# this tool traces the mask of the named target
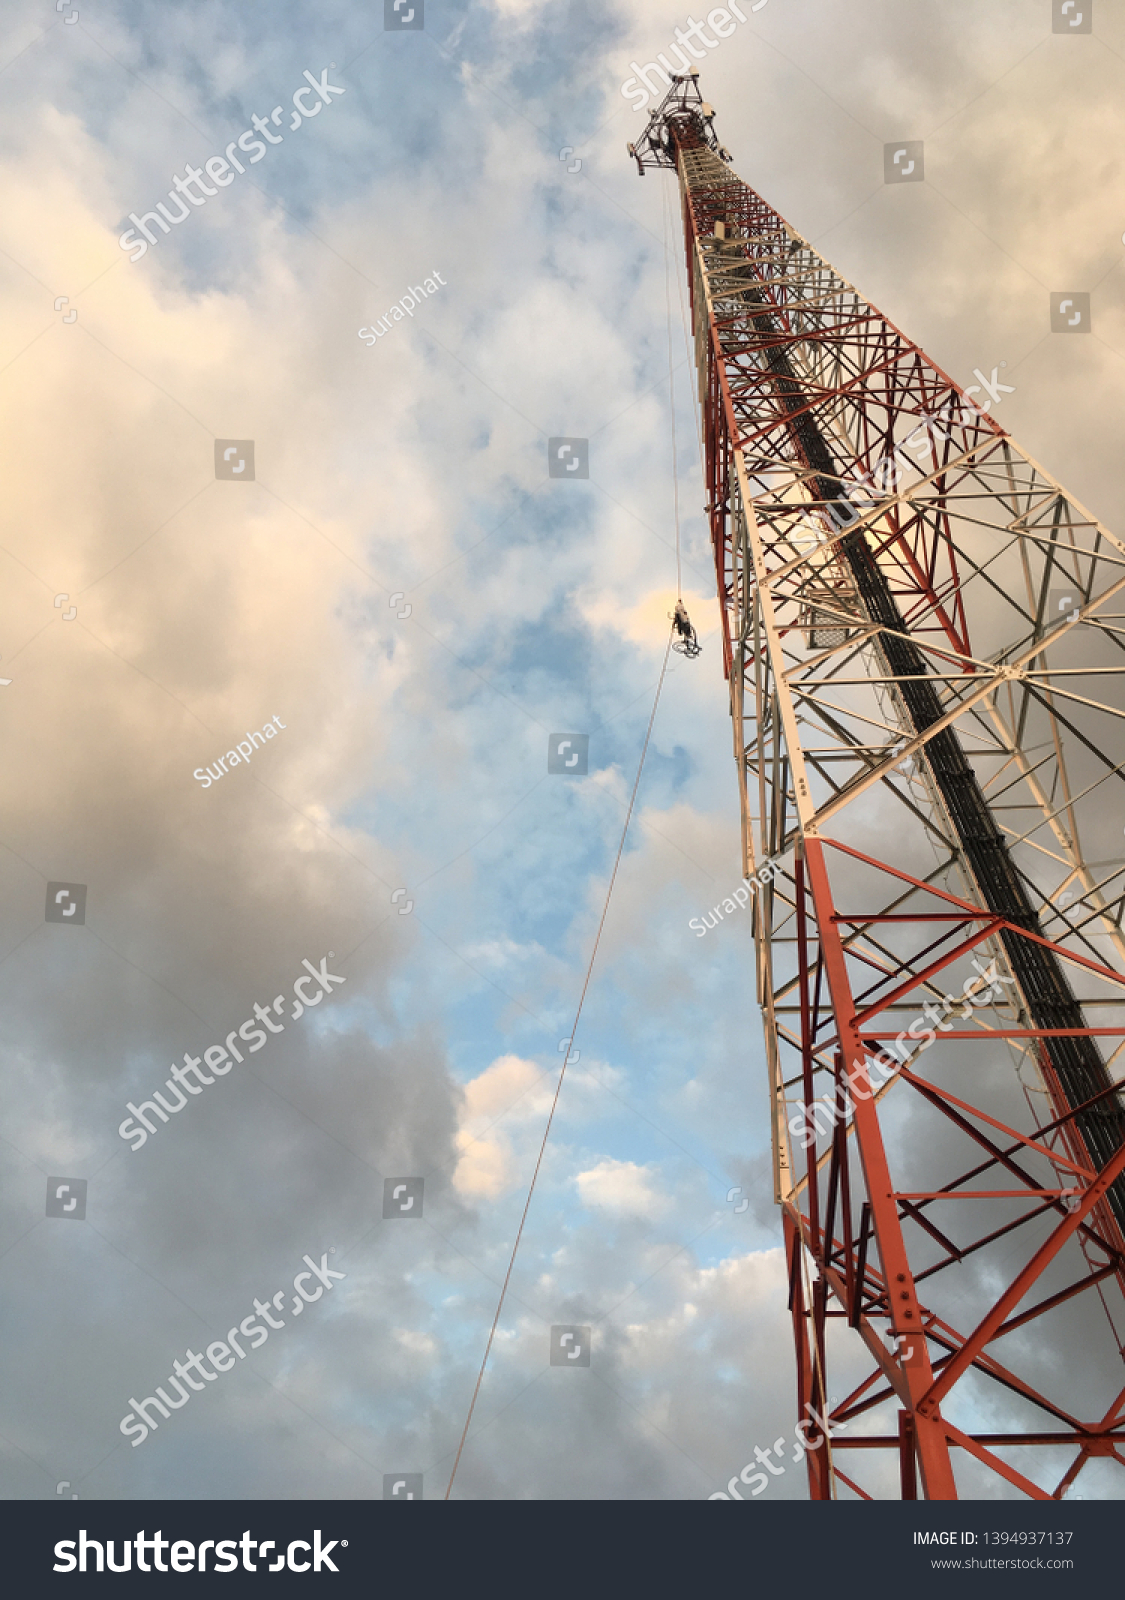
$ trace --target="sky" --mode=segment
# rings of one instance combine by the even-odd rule
[[[9,4],[0,55],[0,387],[7,461],[0,571],[0,712],[10,780],[0,835],[0,1011],[5,1069],[0,1162],[0,1493],[7,1498],[378,1498],[408,1473],[428,1499],[445,1493],[578,1005],[661,676],[677,581],[705,648],[696,662],[672,656],[580,1023],[453,1495],[459,1498],[705,1499],[796,1421],[779,1213],[772,1202],[764,1056],[748,923],[736,917],[700,938],[688,925],[740,880],[738,803],[706,527],[671,178],[637,174],[624,149],[646,120],[621,87],[689,15],[645,0],[428,2],[422,28],[387,26],[379,4]],[[706,56],[700,79],[737,172],[959,383],[1005,364],[1001,423],[1103,520],[1122,526],[1118,422],[1125,379],[1125,10],[1096,0],[1090,34],[1054,34],[1051,0],[769,0]],[[184,1362],[253,1316],[257,1298],[281,1324],[139,1437],[120,1426]],[[139,1144],[118,1129],[183,1060],[226,1047],[227,1066]],[[136,218],[234,143],[224,182],[135,260]],[[1090,337],[1052,336],[1051,293],[1090,293]],[[886,184],[884,144],[923,140],[924,182]],[[586,440],[589,476],[551,477],[550,439]],[[589,738],[586,772],[549,772],[548,745],[554,736]],[[803,1498],[805,1473],[791,1463],[767,1497]],[[1113,1493],[1094,1463],[1077,1493]],[[387,313],[429,279],[410,316]]]

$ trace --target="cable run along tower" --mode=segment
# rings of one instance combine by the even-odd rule
[[[679,177],[712,538],[741,806],[744,874],[772,861],[781,871],[753,897],[757,990],[764,1017],[776,1198],[783,1212],[800,1418],[827,1412],[833,1432],[805,1455],[812,1498],[1060,1498],[1084,1471],[1083,1493],[1120,1496],[1125,1484],[1125,1119],[1119,1089],[1125,1052],[1125,547],[732,171],[693,73],[674,80],[630,156]]]

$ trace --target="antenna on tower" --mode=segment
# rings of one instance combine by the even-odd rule
[[[674,78],[630,154],[639,168],[675,171],[681,187],[711,538],[733,726],[747,878],[763,856],[773,865],[769,890],[755,897],[758,985],[764,1013],[775,1194],[782,1209],[796,1350],[798,1416],[810,1408],[835,1428],[863,1418],[864,1465],[890,1452],[903,1498],[956,1499],[965,1460],[994,1477],[988,1493],[1062,1496],[1119,1423],[1122,1340],[1089,1341],[1078,1388],[1066,1315],[1107,1315],[1115,1331],[1125,1313],[1125,1107],[1101,1047],[1125,1050],[1125,868],[1120,833],[1125,764],[1119,685],[1125,546],[736,175],[693,72]],[[804,1453],[812,1498],[868,1492],[838,1468],[841,1443]],[[850,1338],[849,1373],[869,1369],[842,1402],[829,1401],[827,1370]],[[1052,1490],[1049,1484],[1061,1446],[1070,1460]]]

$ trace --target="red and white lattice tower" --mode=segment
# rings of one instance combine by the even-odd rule
[[[961,1496],[1061,1496],[1094,1457],[1124,1465],[1125,1118],[1114,1070],[1125,1049],[1125,736],[1125,547],[731,170],[693,76],[675,79],[632,153],[640,168],[670,168],[680,183],[713,544],[743,820],[744,874],[779,868],[754,894],[757,982],[765,1023],[776,1195],[784,1216],[800,1417],[829,1410],[830,1438],[806,1424],[810,1495],[949,1499]],[[1105,1482],[1106,1461],[1083,1488],[1120,1495],[1125,1480]]]

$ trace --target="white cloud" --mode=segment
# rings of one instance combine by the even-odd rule
[[[604,1210],[621,1217],[658,1217],[668,1209],[670,1198],[658,1168],[606,1157],[596,1165],[576,1175],[575,1180],[583,1205]]]
[[[459,1193],[468,1199],[492,1199],[512,1186],[519,1175],[510,1135],[511,1129],[531,1122],[543,1126],[550,1107],[553,1085],[545,1073],[532,1062],[514,1055],[503,1055],[465,1086],[456,1142],[460,1154],[453,1181]]]

